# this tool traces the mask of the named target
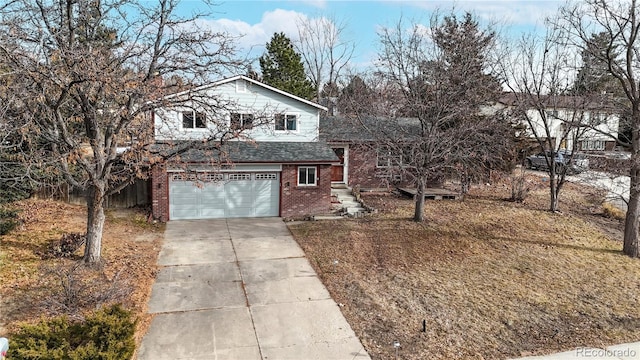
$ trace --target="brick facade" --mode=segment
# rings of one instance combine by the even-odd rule
[[[330,212],[331,206],[331,170],[330,165],[318,165],[318,176],[317,186],[311,187],[303,186],[301,187],[297,186],[298,180],[298,165],[283,165],[281,176],[281,188],[280,211],[282,217],[291,218],[299,218],[317,214],[324,214]]]
[[[402,175],[397,172],[393,172],[388,169],[377,167],[377,153],[370,145],[353,144],[349,146],[348,155],[348,185],[352,187],[357,185],[361,188],[386,188],[394,186],[405,186],[409,184],[406,180],[406,175]]]
[[[152,213],[154,218],[164,222],[169,221],[169,194],[168,196],[169,188],[168,175],[166,171],[166,166],[163,164],[158,164],[153,166],[152,171],[151,187],[152,207]]]
[[[280,207],[280,213],[282,217],[299,218],[312,215],[329,213],[331,208],[331,172],[330,165],[317,165],[318,173],[318,185],[311,187],[301,187],[297,186],[298,176],[298,165],[283,165],[281,176]],[[169,181],[165,165],[159,164],[153,167],[151,185],[152,209],[153,217],[161,221],[165,222],[169,220]]]

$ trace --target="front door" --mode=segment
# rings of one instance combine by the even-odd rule
[[[345,156],[345,148],[332,148],[334,152],[340,160],[340,164],[331,166],[331,182],[344,182],[344,178]]]

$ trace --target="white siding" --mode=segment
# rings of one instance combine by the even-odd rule
[[[176,108],[156,111],[154,115],[155,136],[157,140],[192,140],[205,138],[228,129],[230,122],[230,113],[233,112],[254,114],[256,123],[268,121],[268,124],[249,130],[243,130],[241,138],[248,138],[258,141],[288,141],[295,142],[318,141],[319,109],[292,98],[240,79],[202,90],[207,92],[207,96],[216,97],[231,104],[230,108],[216,114],[207,114],[207,129],[182,129],[181,111],[188,108]],[[297,131],[275,131],[274,115],[280,113],[297,115]],[[244,82],[244,86],[236,82]]]

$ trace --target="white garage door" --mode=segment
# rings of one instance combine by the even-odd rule
[[[242,173],[216,173],[200,174],[199,178],[207,181],[194,182],[190,179],[186,179],[184,174],[180,173],[170,174],[169,199],[170,220],[189,219],[203,219],[245,217],[266,217],[279,215],[279,174],[275,172],[244,172]]]

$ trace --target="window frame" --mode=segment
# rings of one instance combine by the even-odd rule
[[[299,114],[293,113],[279,113],[281,114],[276,114],[274,117],[274,131],[279,132],[294,132],[294,133],[299,131]],[[294,121],[292,122],[296,128],[292,129],[288,129],[289,120],[288,118],[290,117],[294,117]],[[282,129],[278,129],[278,125],[279,117],[283,116],[283,127]]]
[[[236,92],[239,93],[246,93],[248,85],[246,81],[241,79],[237,79],[235,83],[236,87]]]
[[[397,155],[399,154],[394,154],[393,150],[390,147],[385,146],[379,147],[376,151],[376,168],[402,168],[404,163],[403,158],[403,154]],[[381,164],[381,159],[384,159],[384,163]]]
[[[255,118],[254,114],[252,113],[248,113],[232,112],[231,114],[230,112],[230,117],[229,128],[232,130],[249,130],[253,129],[254,125],[253,125]],[[239,116],[240,124],[240,126],[234,126],[234,116]],[[245,118],[250,119],[249,126],[247,124]]]
[[[297,166],[297,186],[300,187],[317,187],[318,185],[318,179],[319,175],[318,170],[318,166],[301,165],[303,166]],[[308,182],[309,178],[309,174],[308,169],[313,169],[314,174],[313,179],[313,183]],[[304,169],[305,173],[305,177],[304,175],[306,181],[305,183],[301,183],[301,173]]]
[[[194,110],[186,110],[180,112],[180,117],[181,121],[180,123],[181,129],[190,131],[197,130],[202,130],[207,129],[207,118],[205,113]],[[192,116],[191,121],[191,126],[185,126],[185,114],[189,114]],[[198,126],[199,118],[200,118],[201,126]]]
[[[581,145],[581,150],[585,151],[604,151],[606,148],[606,142],[603,140],[595,139],[597,140],[582,140]]]

